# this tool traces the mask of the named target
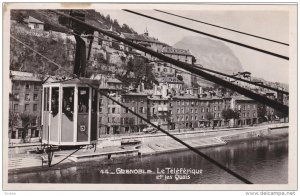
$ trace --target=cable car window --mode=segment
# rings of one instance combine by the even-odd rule
[[[56,116],[58,112],[59,104],[59,89],[58,87],[54,87],[52,88],[51,103],[51,111],[53,116]]]
[[[63,112],[68,118],[72,120],[73,119],[74,107],[74,87],[64,87],[63,90]]]
[[[44,111],[49,111],[49,87],[45,88],[44,89]]]
[[[79,87],[78,90],[78,113],[88,113],[89,94],[89,88],[87,87]]]

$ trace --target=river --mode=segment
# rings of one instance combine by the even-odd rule
[[[85,163],[78,163],[75,165],[63,166],[63,165],[40,170],[22,171],[9,173],[9,183],[106,183],[139,184],[143,183],[148,184],[176,183],[177,184],[238,184],[242,182],[219,168],[190,151],[181,151],[179,152],[168,153],[138,158],[127,158],[103,162],[97,161],[93,161]],[[209,156],[218,161],[245,178],[256,184],[284,184],[288,183],[288,139],[283,140],[257,140],[227,143],[227,145],[202,149],[199,149]],[[126,169],[133,174],[120,174]],[[138,174],[134,174],[135,172],[144,171],[150,173]],[[187,175],[183,170],[189,172]],[[178,171],[172,172],[177,169]]]

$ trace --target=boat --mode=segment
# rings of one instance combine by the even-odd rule
[[[122,140],[121,142],[121,146],[124,147],[130,147],[139,148],[141,146],[141,142],[142,141],[133,139],[129,139],[127,140]]]

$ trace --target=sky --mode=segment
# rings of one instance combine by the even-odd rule
[[[275,40],[282,42],[289,43],[289,12],[280,10],[276,11],[270,10],[255,10],[243,11],[235,9],[215,9],[197,10],[192,8],[188,10],[171,9],[165,10],[172,13],[218,25]],[[289,79],[289,61],[265,54],[249,49],[238,46],[226,42],[222,42],[232,49],[237,58],[239,59],[245,71],[250,71],[252,75],[270,81],[288,83]],[[119,9],[98,9],[96,10],[105,15],[109,14],[112,19],[117,19],[120,25],[125,23],[131,27],[140,34],[147,28],[151,37],[157,38],[161,41],[171,45],[173,45],[184,37],[189,36],[201,35],[166,24],[129,13]],[[286,46],[231,32],[195,22],[147,9],[143,10],[140,9],[135,11],[154,17],[162,19],[198,30],[236,41],[286,56],[289,56],[289,46]]]

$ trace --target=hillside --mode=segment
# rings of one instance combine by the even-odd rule
[[[51,30],[61,32],[67,32],[67,28],[58,23],[58,15],[48,10],[12,10],[11,13],[11,19],[14,20],[19,21],[17,20],[22,20],[22,18],[28,18],[28,16],[31,16],[45,23],[45,30],[47,31]],[[109,15],[105,16],[100,13],[95,11],[96,10],[80,10],[86,14],[86,22],[88,23],[104,29],[108,29],[112,26],[114,30],[119,32],[136,33],[133,29],[128,26],[129,25],[124,24],[120,26],[117,20],[115,20],[111,19]],[[62,11],[69,12],[64,10],[59,10],[60,11]]]

